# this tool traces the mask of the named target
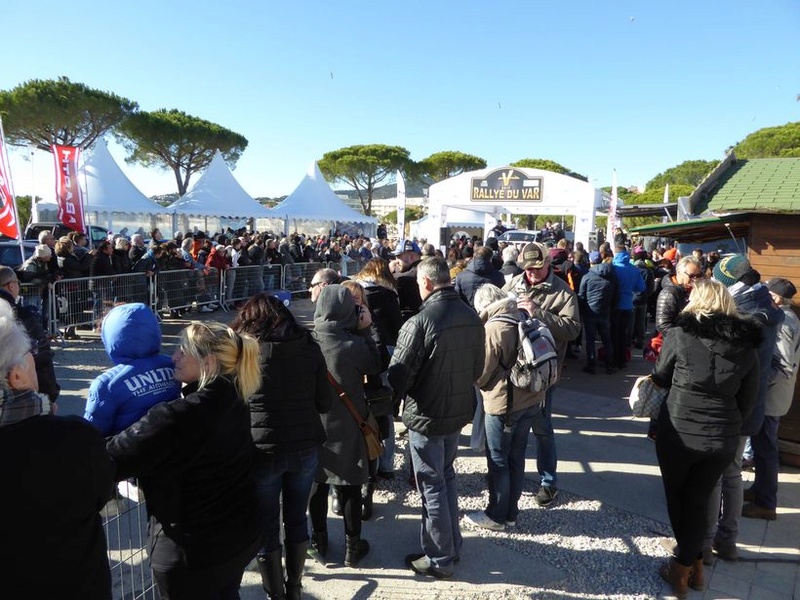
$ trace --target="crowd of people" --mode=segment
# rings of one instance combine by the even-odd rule
[[[395,420],[407,427],[412,482],[422,498],[420,548],[405,557],[409,570],[426,577],[453,577],[463,544],[455,463],[461,429],[471,422],[487,457],[488,501],[485,510],[465,514],[467,525],[499,532],[516,526],[525,472],[525,453],[530,432],[534,435],[539,486],[534,498],[538,506],[550,507],[558,497],[557,437],[551,420],[558,384],[536,391],[513,384],[509,374],[518,354],[520,321],[533,318],[553,336],[559,369],[584,355],[587,375],[627,369],[634,350],[655,362],[651,379],[667,393],[659,415],[649,426],[663,478],[667,509],[676,540],[673,559],[660,571],[679,598],[704,586],[702,569],[716,557],[735,561],[739,517],[776,519],[778,469],[777,422],[790,408],[800,357],[800,323],[789,306],[797,290],[787,278],[762,282],[744,255],[679,257],[675,248],[630,248],[624,235],[589,252],[554,232],[548,244],[500,245],[495,238],[453,240],[446,252],[424,243],[330,236],[243,235],[210,239],[201,233],[164,243],[156,229],[148,249],[140,239],[110,241],[92,253],[90,275],[122,265],[148,273],[163,268],[164,253],[195,270],[257,264],[357,260],[359,271],[349,279],[333,268],[317,269],[307,288],[314,306],[314,330],[306,330],[280,301],[257,287],[242,303],[231,325],[198,321],[185,328],[172,358],[161,354],[160,326],[149,305],[123,302],[103,317],[101,338],[114,367],[92,382],[83,420],[46,415],[58,394],[46,338],[16,302],[14,270],[0,271],[0,369],[4,374],[0,407],[0,448],[29,448],[74,495],[70,513],[48,511],[48,494],[29,495],[41,485],[3,467],[4,474],[24,483],[0,501],[3,529],[27,541],[26,513],[51,536],[69,536],[69,559],[58,565],[57,586],[80,590],[85,598],[110,597],[98,511],[110,497],[113,482],[136,477],[148,499],[150,564],[162,598],[236,598],[245,566],[255,557],[268,598],[300,598],[306,556],[329,557],[328,508],[344,518],[344,565],[356,568],[371,551],[363,523],[373,517],[373,493],[380,480],[395,477]],[[35,542],[3,559],[24,577],[39,549]],[[743,491],[741,471],[745,453],[751,452],[757,480]],[[365,435],[374,426],[383,442],[383,454],[371,457]],[[58,240],[62,253],[74,258],[78,242]],[[73,261],[57,252],[59,275]],[[45,587],[54,583],[34,577],[26,584]],[[33,261],[52,262],[38,247]],[[377,410],[389,389],[389,410]]]

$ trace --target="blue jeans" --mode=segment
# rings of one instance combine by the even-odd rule
[[[409,445],[417,486],[422,498],[421,548],[431,563],[438,571],[447,574],[452,573],[455,558],[459,556],[463,539],[459,528],[458,495],[453,464],[457,453],[460,431],[442,436],[429,436],[409,430]]]
[[[752,488],[755,495],[755,504],[763,508],[772,509],[777,508],[777,497],[779,464],[778,429],[780,418],[772,416],[765,416],[759,432],[751,438],[755,471],[755,478]]]
[[[513,412],[509,416],[485,414],[486,451],[488,474],[489,502],[485,514],[495,522],[516,521],[519,512],[518,503],[522,492],[525,468],[525,454],[528,438],[536,413],[541,411],[541,404]]]
[[[303,451],[278,454],[260,455],[253,471],[260,509],[263,543],[258,555],[265,555],[280,548],[280,523],[281,497],[283,497],[283,521],[285,533],[285,539],[288,544],[298,544],[308,540],[308,529],[306,513],[311,487],[318,464],[318,448]]]
[[[556,386],[552,386],[545,393],[545,401],[541,410],[534,415],[532,429],[535,436],[537,447],[537,469],[541,479],[542,487],[557,487],[557,456],[554,432],[552,424],[552,410],[553,396]]]

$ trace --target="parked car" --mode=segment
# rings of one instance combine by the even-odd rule
[[[20,266],[26,260],[31,257],[37,244],[29,241],[23,241],[21,254],[20,249],[20,243],[16,240],[11,240],[5,239],[0,242],[0,265],[7,266],[15,269]]]
[[[72,230],[65,225],[59,222],[35,222],[28,225],[23,236],[24,240],[38,241],[39,234],[43,231],[51,231],[56,239],[69,234]],[[91,247],[95,248],[108,237],[108,230],[102,226],[90,225],[91,236],[90,243]]]
[[[530,242],[537,242],[541,241],[541,235],[539,231],[513,229],[515,230],[509,230],[501,234],[498,238],[498,243],[503,242],[518,246],[522,246]]]

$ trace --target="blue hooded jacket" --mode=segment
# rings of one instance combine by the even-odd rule
[[[180,397],[180,383],[174,379],[174,364],[170,357],[160,354],[161,332],[157,318],[148,307],[140,303],[132,303],[115,307],[107,315],[102,324],[102,340],[107,353],[116,365],[95,379],[90,386],[84,418],[97,427],[106,436],[117,434],[144,416],[153,405]]]
[[[637,268],[630,263],[630,256],[626,251],[615,253],[613,259],[613,263],[618,284],[615,309],[624,311],[633,310],[633,297],[635,292],[643,292],[646,288],[644,280],[638,268]]]

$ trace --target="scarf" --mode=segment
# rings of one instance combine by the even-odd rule
[[[0,427],[14,424],[35,416],[43,415],[44,409],[42,399],[36,392],[29,390],[20,391],[7,389],[2,391],[2,398],[0,398]]]

